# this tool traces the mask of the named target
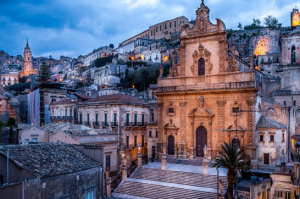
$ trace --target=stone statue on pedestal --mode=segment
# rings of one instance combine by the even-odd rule
[[[203,147],[204,153],[204,157],[207,157],[207,146],[205,145],[204,149]]]

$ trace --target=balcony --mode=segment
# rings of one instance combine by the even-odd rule
[[[111,127],[118,127],[118,122],[112,122],[110,123]]]
[[[52,116],[50,117],[51,121],[55,122],[56,121],[72,121],[74,118],[70,116]]]

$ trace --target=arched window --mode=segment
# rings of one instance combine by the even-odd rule
[[[291,64],[294,64],[296,61],[296,49],[294,45],[291,50]]]
[[[205,75],[205,60],[202,58],[200,58],[198,62],[198,76],[202,76]]]

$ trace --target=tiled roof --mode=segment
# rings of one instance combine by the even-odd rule
[[[65,98],[59,101],[53,102],[49,105],[54,105],[65,104],[76,103],[76,100],[74,99],[69,98]]]
[[[137,99],[133,97],[127,95],[121,94],[115,94],[111,95],[106,95],[102,96],[86,101],[87,103],[90,102],[127,102],[140,103],[144,103],[144,102]]]
[[[287,126],[280,123],[264,116],[262,116],[259,121],[257,125],[257,128],[264,128],[279,129],[283,129],[287,128]]]
[[[6,152],[9,148],[9,155],[11,160],[16,164],[22,168],[28,171],[36,177],[43,178],[71,173],[80,171],[100,166],[100,164],[73,148],[73,146],[69,144],[61,143],[39,143],[41,144],[19,145],[13,145],[5,146],[0,148],[0,153],[6,156]]]
[[[82,99],[89,100],[93,98],[87,95],[79,94],[74,94],[77,96]]]
[[[59,130],[61,130],[66,127],[70,126],[70,123],[52,123],[45,125],[41,127],[40,128],[40,129],[50,133],[55,132]]]

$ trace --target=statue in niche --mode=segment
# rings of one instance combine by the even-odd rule
[[[203,149],[204,151],[204,157],[207,157],[207,149],[208,151],[206,144]]]
[[[141,152],[141,143],[138,143],[138,153],[140,156]]]
[[[201,95],[198,99],[198,103],[200,108],[203,108],[204,104],[204,97],[202,96]]]

